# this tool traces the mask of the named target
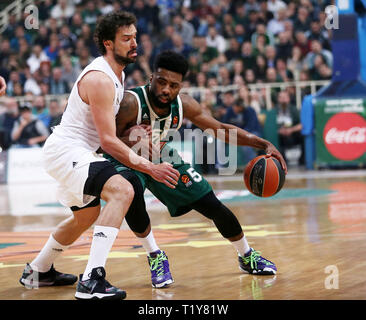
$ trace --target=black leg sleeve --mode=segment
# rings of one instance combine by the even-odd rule
[[[146,206],[144,198],[144,191],[141,183],[139,179],[136,174],[129,170],[125,170],[120,172],[121,175],[132,184],[135,193],[134,198],[128,211],[125,217],[127,223],[132,231],[138,233],[143,233],[147,228],[150,223],[149,215],[146,210]]]
[[[223,237],[230,238],[239,235],[242,231],[241,225],[238,220],[235,216],[215,195],[212,190],[211,192],[192,204],[191,207],[206,217],[212,220]]]

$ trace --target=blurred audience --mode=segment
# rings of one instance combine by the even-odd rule
[[[12,144],[12,140],[11,135],[15,122],[19,119],[19,114],[18,103],[16,99],[11,97],[7,97],[5,101],[5,112],[0,115],[0,148],[3,150],[7,150]]]
[[[190,70],[184,81],[183,89],[195,86],[211,88],[236,84],[236,90],[211,91],[213,104],[203,100],[201,92],[193,95],[202,103],[210,105],[210,112],[218,119],[243,114],[253,107],[259,118],[268,98],[264,89],[243,93],[249,86],[262,83],[296,81],[331,80],[333,60],[329,32],[324,26],[325,16],[324,7],[332,2],[328,0],[318,1],[304,0],[293,2],[283,0],[251,0],[241,1],[213,0],[185,1],[161,0],[82,0],[35,0],[39,13],[40,24],[37,33],[24,28],[24,17],[19,18],[15,15],[10,15],[6,29],[0,36],[0,74],[7,82],[7,94],[9,98],[27,96],[33,115],[49,129],[60,121],[63,108],[57,99],[45,100],[46,95],[68,95],[81,70],[100,54],[93,40],[93,33],[99,17],[113,10],[129,10],[138,17],[138,61],[126,68],[126,88],[144,84],[150,77],[155,56],[160,51],[170,49],[182,54],[189,60]],[[14,107],[14,100],[7,100],[5,110],[0,116],[1,130],[9,132],[10,124],[17,117]],[[281,106],[285,104],[283,94],[278,95],[279,89],[271,89],[270,96],[272,105]],[[294,92],[288,90],[289,101],[294,101]],[[301,96],[309,92],[307,87],[301,90]],[[23,109],[22,113],[26,119],[28,110]],[[285,133],[293,130],[282,129]]]
[[[222,121],[226,123],[232,124],[258,136],[261,136],[262,129],[255,110],[250,106],[249,101],[249,91],[244,87],[245,94],[242,93],[243,98],[236,99],[232,106],[227,109]],[[243,163],[245,165],[257,155],[256,149],[246,146],[237,147],[240,151],[241,160]]]
[[[289,93],[284,90],[279,92],[278,97],[278,103],[276,107],[277,117],[277,121],[279,140],[279,150],[287,162],[287,151],[294,147],[299,147],[301,150],[301,155],[299,160],[299,164],[304,164],[304,144],[303,137],[301,133],[302,125],[300,121],[300,116],[299,111],[295,106],[291,104],[290,97]]]
[[[49,135],[48,129],[41,120],[37,119],[37,117],[32,114],[30,107],[26,106],[22,106],[19,108],[20,112],[20,116],[18,120],[16,120],[13,128],[11,133],[11,137],[13,142],[14,147],[28,148],[38,146],[42,146],[45,141]]]
[[[50,133],[52,132],[52,128],[57,125],[61,122],[62,115],[64,110],[64,106],[61,105],[57,99],[54,99],[50,101],[49,106],[49,122],[48,127],[47,127]],[[63,102],[64,104],[66,103],[64,102]]]
[[[34,98],[31,111],[34,116],[43,123],[46,128],[49,127],[50,121],[49,111],[46,105],[45,97],[41,95],[39,95]]]

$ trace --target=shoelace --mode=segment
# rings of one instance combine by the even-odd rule
[[[266,264],[267,265],[271,265],[272,263],[261,257],[261,253],[260,251],[256,251],[253,249],[249,257],[240,257],[242,258],[244,263],[246,264],[250,263],[250,267],[253,269],[257,269],[257,262],[261,262]]]
[[[158,255],[154,258],[153,258],[149,256],[150,267],[151,271],[156,271],[158,277],[159,276],[163,274],[164,274],[164,270],[163,261],[167,260],[167,258],[163,252],[159,253],[161,254],[156,254]]]

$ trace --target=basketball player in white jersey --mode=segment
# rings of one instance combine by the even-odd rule
[[[121,163],[147,174],[174,189],[180,174],[169,163],[155,164],[139,156],[116,137],[115,117],[119,109],[123,96],[124,69],[127,64],[135,62],[137,55],[135,15],[121,11],[108,14],[101,19],[96,28],[95,39],[102,54],[84,69],[76,81],[69,97],[67,106],[59,126],[55,128],[43,147],[45,170],[58,181],[58,199],[63,205],[71,208],[73,215],[61,223],[49,238],[46,244],[36,258],[26,266],[20,281],[24,285],[32,287],[72,284],[78,279],[74,276],[57,272],[53,266],[53,261],[86,230],[95,222],[93,238],[88,262],[85,271],[80,277],[75,296],[79,299],[122,299],[126,297],[126,292],[113,286],[105,279],[106,274],[104,268],[108,254],[118,233],[121,224],[134,196],[134,190],[130,183],[119,174],[111,163],[95,152],[101,147]],[[107,203],[101,211],[100,198]]]

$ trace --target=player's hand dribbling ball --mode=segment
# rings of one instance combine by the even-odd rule
[[[280,162],[275,158],[270,156],[262,155],[251,160],[246,166],[244,172],[244,181],[247,188],[251,193],[257,196],[262,197],[269,197],[274,195],[280,191],[285,181],[285,173],[281,166]]]

